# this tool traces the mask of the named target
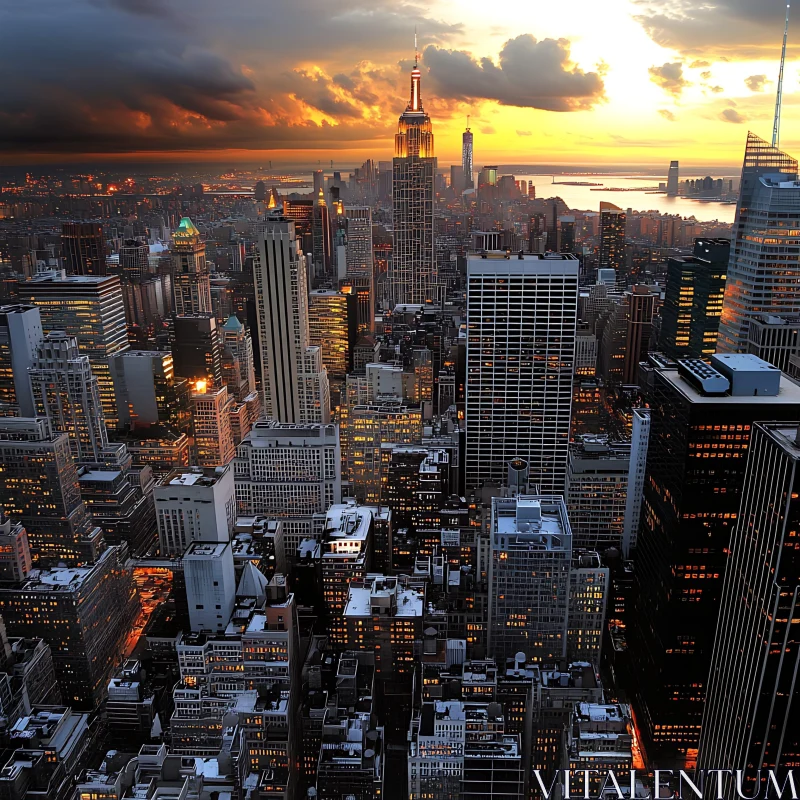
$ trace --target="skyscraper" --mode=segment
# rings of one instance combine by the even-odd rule
[[[766,313],[780,315],[800,313],[800,190],[797,161],[753,134],[748,133],[734,233],[716,352],[726,353],[747,352],[749,318]]]
[[[139,280],[145,278],[151,273],[149,257],[149,247],[147,242],[134,239],[124,240],[119,252],[119,263],[120,273],[124,280]]]
[[[86,275],[103,276],[107,274],[104,239],[102,225],[98,223],[67,222],[62,225],[61,246],[65,269],[68,274],[75,275]]]
[[[34,404],[27,370],[32,366],[36,356],[36,349],[43,336],[39,309],[35,306],[17,304],[0,306],[0,415],[34,416]]]
[[[670,164],[667,183],[667,192],[668,196],[677,196],[679,189],[679,161],[671,161]]]
[[[716,350],[717,340],[730,252],[730,239],[695,239],[693,255],[669,257],[667,261],[667,279],[664,302],[661,312],[661,327],[658,348],[666,355],[675,360],[686,358],[708,359]]]
[[[256,390],[252,339],[249,332],[235,315],[231,315],[222,327],[223,344],[226,349],[230,350],[238,363],[239,373],[239,393],[235,400],[242,402],[245,397]]]
[[[489,480],[503,486],[509,461],[518,456],[530,463],[531,481],[540,485],[543,492],[563,493],[567,464],[577,318],[579,262],[574,255],[524,254],[510,258],[504,253],[491,253],[467,257],[466,478],[468,488],[474,488]]]
[[[358,333],[369,333],[374,331],[375,292],[374,279],[372,221],[371,208],[356,206],[344,206],[344,220],[346,227],[346,269],[345,280],[356,296]]]
[[[635,588],[637,598],[628,636],[629,650],[640,677],[632,693],[646,751],[651,758],[684,758],[698,745],[709,669],[733,529],[737,521],[753,422],[760,419],[778,420],[794,419],[800,397],[800,387],[761,360],[749,355],[713,356],[711,365],[695,360],[664,364],[654,355],[642,379],[651,418],[641,526],[635,554]]]
[[[52,331],[42,341],[37,349],[37,356],[29,373],[37,415],[48,419],[54,432],[68,434],[73,455],[78,463],[99,463],[102,459],[102,451],[108,444],[108,437],[99,396],[98,382],[91,369],[88,357],[79,354],[76,338],[59,331]]]
[[[200,236],[200,233],[188,217],[184,217],[173,234],[173,285],[175,300],[174,312],[178,316],[183,316],[212,313],[212,308],[209,271],[205,254],[206,247]]]
[[[424,111],[420,93],[421,73],[416,60],[411,75],[411,95],[406,109],[400,117],[395,142],[392,189],[394,246],[389,285],[393,304],[414,304],[439,301],[434,244],[435,177],[438,161],[434,155],[434,138],[429,115]]]
[[[631,385],[638,383],[638,373],[639,363],[645,359],[650,347],[653,317],[656,307],[657,296],[649,287],[641,285],[634,285],[631,290],[625,292],[627,311],[627,322],[625,346],[625,354],[622,377],[623,384]]]
[[[499,664],[521,652],[532,662],[556,661],[566,658],[572,548],[572,534],[563,497],[520,496],[515,498],[493,498],[491,514],[489,576],[489,629],[488,650]]]
[[[222,385],[214,390],[201,380],[195,384],[195,391],[192,395],[192,415],[197,463],[200,467],[217,467],[227,465],[233,460],[235,453],[230,414],[234,401],[229,397],[227,387]]]
[[[19,301],[39,306],[43,332],[62,331],[77,339],[80,354],[88,356],[93,372],[97,377],[101,401],[107,425],[113,430],[117,424],[116,400],[109,362],[113,356],[129,348],[124,306],[119,276],[68,276],[58,275],[43,275],[18,284]]]
[[[473,149],[473,134],[468,124],[467,128],[462,135],[462,159],[463,179],[464,189],[472,189],[474,186],[474,172]]]
[[[328,290],[315,290],[310,293],[309,304],[309,341],[312,346],[319,347],[322,355],[322,362],[327,372],[334,404],[338,405],[340,395],[348,370],[350,359],[350,331],[348,315],[348,296],[342,293]]]
[[[797,422],[787,423],[756,423],[752,428],[749,457],[743,485],[738,520],[731,542],[709,679],[698,758],[699,768],[745,769],[752,781],[758,769],[794,766],[800,757],[800,730],[796,722],[798,644],[800,640],[800,621],[797,610],[797,588],[800,583],[800,550],[795,539],[800,519],[800,447]],[[755,796],[756,786],[747,785],[746,796]]]
[[[94,557],[102,546],[102,532],[92,523],[80,493],[77,469],[71,451],[67,433],[54,433],[47,418],[0,417],[0,505],[10,517],[21,522],[27,530],[31,549],[35,557],[46,562],[82,563]]]
[[[600,236],[599,259],[598,265],[600,269],[616,269],[618,276],[625,265],[626,214],[623,210],[607,202],[601,202],[600,209]]]
[[[176,377],[188,380],[193,383],[199,380],[205,381],[208,388],[219,388],[222,384],[222,348],[216,318],[210,315],[177,316],[173,319],[171,347],[174,361],[174,370]]]
[[[329,210],[324,197],[324,193],[320,190],[315,200],[312,213],[312,239],[313,273],[309,275],[312,285],[317,285],[316,280],[332,276],[333,243]]]
[[[306,259],[300,251],[293,221],[277,216],[266,221],[264,230],[259,232],[257,243],[258,252],[254,262],[256,305],[259,333],[263,398],[262,408],[267,416],[282,422],[327,422],[330,418],[330,400],[328,378],[322,359],[321,348],[309,345],[308,284]]]

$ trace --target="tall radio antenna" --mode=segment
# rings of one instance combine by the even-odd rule
[[[778,147],[779,143],[780,125],[782,101],[784,71],[785,65],[788,31],[790,4],[787,3],[786,10],[786,16],[781,59],[777,91],[774,122],[772,142],[772,147]]]

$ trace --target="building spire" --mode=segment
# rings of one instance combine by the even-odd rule
[[[469,132],[470,130],[470,116],[468,113],[467,118],[467,122],[466,131]]]
[[[784,71],[785,65],[788,32],[790,3],[786,4],[786,15],[779,75],[775,111],[772,142],[773,147],[779,147],[780,124],[782,101]]]
[[[421,76],[421,72],[418,65],[419,59],[419,53],[417,47],[417,32],[415,27],[415,33],[414,37],[415,47],[415,61],[411,76],[411,94],[409,104],[407,110],[413,112],[419,112],[423,111],[420,90]]]

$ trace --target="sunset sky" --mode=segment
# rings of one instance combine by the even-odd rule
[[[471,113],[477,167],[484,163],[659,164],[678,157],[684,165],[732,165],[740,163],[747,129],[770,138],[785,8],[783,0],[441,0],[421,4],[379,0],[0,0],[0,164],[137,157],[146,160],[302,162],[391,158],[393,132],[407,98],[415,25],[419,31],[423,101],[432,118],[440,164],[460,160],[460,135]],[[800,10],[798,6],[787,63],[781,145],[791,153],[800,154]]]

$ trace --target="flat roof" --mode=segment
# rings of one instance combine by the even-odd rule
[[[800,403],[800,386],[783,373],[780,378],[779,392],[777,396],[764,395],[760,396],[748,395],[724,395],[707,396],[703,394],[680,375],[677,370],[667,369],[660,369],[659,374],[681,394],[692,403],[705,404],[718,404],[722,403],[730,405],[738,404],[745,405],[752,404],[767,405],[776,404],[783,405]],[[748,371],[751,367],[745,367]]]

